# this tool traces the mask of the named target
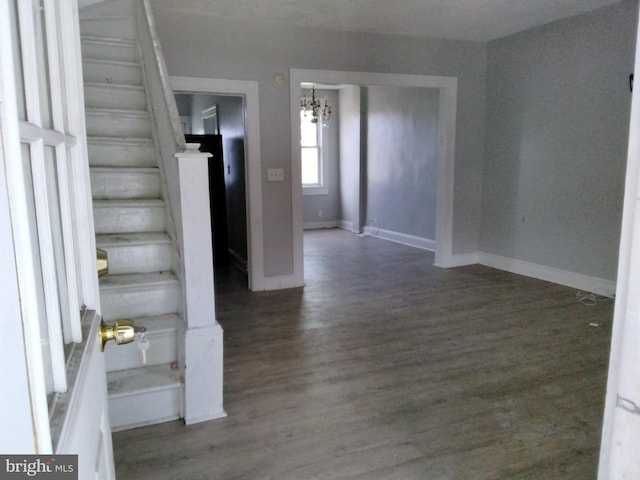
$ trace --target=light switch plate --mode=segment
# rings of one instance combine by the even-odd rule
[[[278,181],[284,181],[284,170],[279,168],[275,169],[270,167],[267,171],[267,181],[271,182]]]

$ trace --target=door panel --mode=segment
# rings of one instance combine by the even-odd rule
[[[0,238],[2,254],[0,318],[4,319],[0,358],[6,367],[0,379],[0,389],[12,395],[1,395],[0,430],[11,435],[0,435],[0,452],[21,454],[78,454],[78,479],[115,479],[108,413],[104,357],[97,346],[100,310],[87,154],[77,2],[50,0],[0,0]]]
[[[98,331],[100,318],[95,311],[87,311],[83,317],[83,324],[88,327],[84,342],[76,346],[77,350],[72,357],[72,368],[77,368],[75,375],[76,382],[65,396],[64,400],[68,402],[66,410],[59,415],[63,420],[56,453],[63,454],[78,454],[79,479],[97,478],[106,480],[115,478],[110,425],[108,411],[104,355],[98,349]]]

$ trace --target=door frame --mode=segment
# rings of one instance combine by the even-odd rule
[[[262,197],[259,114],[259,89],[258,82],[195,77],[171,76],[170,81],[174,93],[240,96],[244,98],[245,106],[245,165],[247,234],[248,276],[249,289],[253,291],[261,291],[266,289],[264,270],[263,232],[262,223]]]
[[[454,262],[452,247],[453,239],[454,174],[457,95],[457,77],[452,77],[382,73],[295,69],[290,69],[291,141],[292,175],[292,208],[294,277],[299,285],[304,285],[303,259],[303,197],[301,181],[300,150],[299,146],[300,130],[299,122],[300,84],[306,82],[342,85],[408,87],[419,87],[437,89],[439,93],[439,140],[437,172],[436,229],[435,265],[444,268],[459,265]],[[360,190],[367,187],[360,184]]]

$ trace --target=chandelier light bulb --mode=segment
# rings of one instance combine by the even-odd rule
[[[311,113],[311,123],[317,123],[319,118],[323,121],[329,120],[331,113],[331,108],[326,99],[325,99],[323,104],[316,98],[315,91],[315,87],[312,87],[310,100],[306,95],[301,99],[301,109],[306,117],[307,113]]]

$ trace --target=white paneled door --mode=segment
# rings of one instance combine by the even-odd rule
[[[0,5],[0,309],[2,331],[0,341],[0,453],[5,454],[78,454],[78,479],[115,479],[107,404],[104,359],[99,351],[97,338],[100,316],[95,243],[88,168],[77,4],[76,0],[2,0]]]
[[[639,453],[640,435],[640,89],[637,81],[633,87],[624,205],[620,245],[616,298],[603,429],[598,476],[598,480],[631,479],[640,478],[640,457]],[[640,29],[636,41],[635,71],[634,76],[640,78]]]

